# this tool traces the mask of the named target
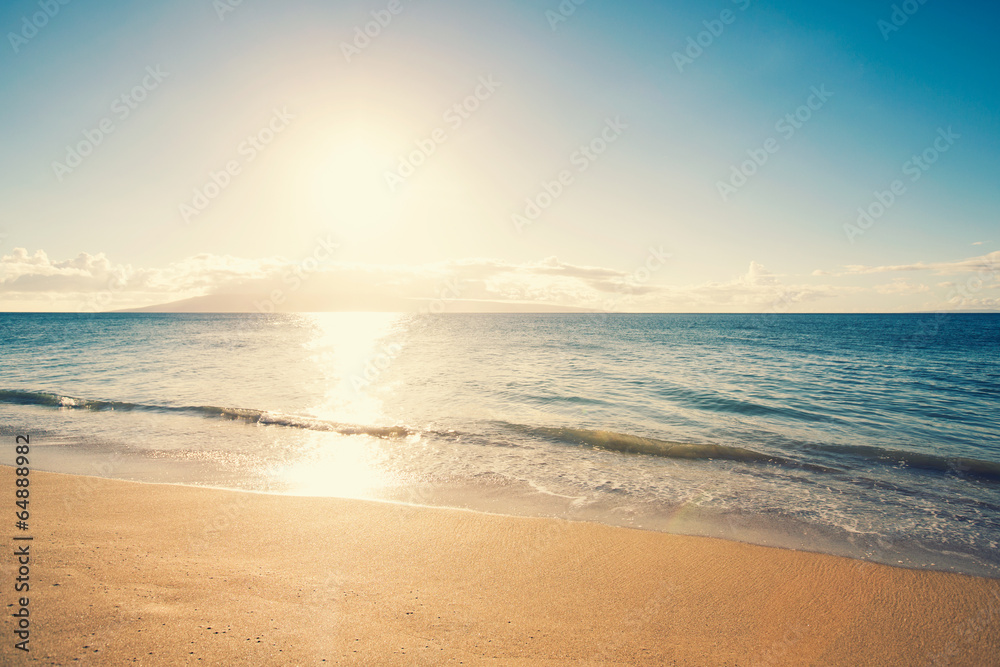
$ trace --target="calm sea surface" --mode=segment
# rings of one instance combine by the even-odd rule
[[[895,564],[1000,576],[1000,315],[420,315],[346,313],[288,315],[0,314],[0,436],[9,445],[15,432],[31,434],[34,468],[61,472],[294,494],[381,499],[521,514],[553,516],[732,539],[846,555]],[[13,463],[13,447],[4,446],[0,462]]]

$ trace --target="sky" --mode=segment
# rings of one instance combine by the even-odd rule
[[[105,311],[184,301],[183,308],[222,310],[581,310],[615,312],[891,312],[1000,309],[1000,57],[994,31],[1000,8],[985,2],[735,0],[613,3],[606,0],[372,0],[361,2],[290,0],[9,0],[0,7],[0,311]]]

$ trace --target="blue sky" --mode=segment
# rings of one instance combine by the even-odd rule
[[[993,31],[999,10],[984,3],[758,2],[754,0],[664,3],[407,1],[337,2],[275,1],[17,2],[0,8],[1,109],[0,309],[10,310],[86,310],[127,308],[209,295],[236,308],[393,309],[435,302],[446,308],[573,308],[633,311],[892,311],[998,308],[1000,104],[1000,61]]]

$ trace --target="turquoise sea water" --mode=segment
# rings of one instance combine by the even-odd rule
[[[1000,315],[717,315],[487,314],[434,316],[344,313],[288,315],[0,314],[0,438],[11,445],[14,433],[31,433],[34,467],[60,472],[296,494],[370,498],[569,518],[726,538],[854,556],[888,563],[1000,576]],[[3,447],[0,462],[13,462],[13,447]]]

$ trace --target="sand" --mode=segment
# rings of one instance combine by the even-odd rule
[[[824,555],[591,524],[351,500],[273,496],[32,472],[30,531],[7,534],[31,535],[30,654],[15,650],[10,617],[3,627],[0,664],[18,664],[27,657],[39,664],[494,664],[859,665],[1000,664],[1000,581],[946,573],[907,570]],[[13,611],[15,566],[10,548],[0,562],[1,600]],[[0,487],[13,505],[13,469],[1,468]]]

